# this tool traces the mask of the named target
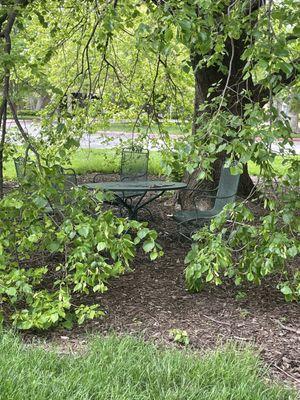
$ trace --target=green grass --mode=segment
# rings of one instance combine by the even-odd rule
[[[120,153],[113,149],[78,149],[72,157],[70,166],[74,168],[77,174],[83,174],[91,172],[112,173],[117,173],[120,168]],[[157,151],[150,152],[149,167],[149,173],[155,175],[159,175],[163,174],[162,161],[161,154]],[[11,180],[15,179],[15,169],[12,161],[10,161],[5,164],[4,175],[6,180]],[[285,173],[287,169],[287,165],[283,165],[283,157],[277,156],[274,162],[274,167],[277,173],[281,175]],[[249,166],[250,175],[260,175],[259,167],[250,161]]]
[[[288,164],[284,164],[283,162],[284,158],[281,156],[276,156],[273,163],[273,167],[277,174],[280,176],[284,175],[287,172],[288,168]],[[249,171],[250,175],[254,175],[259,176],[260,174],[260,170],[259,166],[250,161],[249,164]],[[300,162],[300,156],[297,155],[296,157]],[[289,156],[289,158],[290,158],[294,156]]]
[[[43,400],[151,400],[289,400],[296,400],[296,393],[282,386],[267,383],[267,376],[256,356],[248,348],[241,352],[232,346],[201,356],[177,350],[160,350],[153,345],[130,337],[118,338],[113,336],[95,339],[90,343],[88,351],[84,351],[81,355],[61,355],[57,352],[44,350],[31,346],[24,346],[11,335],[6,334],[0,337],[0,400],[22,400],[26,399]]]
[[[71,165],[75,170],[79,174],[83,174],[89,172],[118,173],[120,169],[120,165],[121,159],[120,153],[113,149],[93,149],[89,150],[85,149],[79,149],[72,158]],[[161,156],[158,151],[154,151],[150,153],[149,164],[149,173],[151,174],[158,175],[162,173],[162,163]]]
[[[33,110],[24,110],[20,112],[18,112],[18,118],[22,120],[22,119],[31,120],[41,118],[38,116],[38,112]],[[13,115],[9,112],[8,113],[8,118],[9,118],[13,119]]]
[[[83,174],[91,172],[112,173],[118,173],[120,169],[120,160],[121,158],[120,153],[113,149],[80,149],[72,156],[70,165],[64,165],[73,167],[77,174]],[[154,151],[150,153],[149,164],[149,174],[158,175],[162,174],[162,161],[159,152]],[[5,180],[14,180],[16,177],[13,161],[9,161],[5,164],[4,171]]]

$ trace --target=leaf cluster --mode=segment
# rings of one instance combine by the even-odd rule
[[[107,211],[103,209],[103,193],[92,195],[85,189],[78,187],[66,190],[66,182],[57,175],[57,170],[54,166],[27,170],[26,177],[22,179],[20,188],[9,193],[1,200],[0,245],[0,299],[2,304],[1,319],[11,320],[18,329],[47,329],[60,323],[69,329],[75,322],[81,324],[87,319],[103,316],[104,312],[92,294],[105,292],[108,288],[108,281],[130,270],[130,264],[136,255],[137,249],[140,245],[153,261],[162,254],[161,247],[156,243],[157,233],[147,228],[146,224],[117,217],[112,210]]]
[[[297,257],[300,253],[300,220],[297,210],[285,206],[279,211],[277,207],[257,220],[244,203],[226,206],[222,213],[213,220],[210,225],[198,231],[193,237],[194,243],[185,260],[187,267],[185,273],[186,283],[189,290],[198,291],[207,283],[218,285],[223,284],[225,279],[233,280],[237,286],[247,282],[254,284],[260,284],[269,277],[272,277],[273,282],[277,282],[277,287],[288,301],[300,301],[300,276],[298,267],[294,264],[293,259],[297,264]],[[299,197],[294,206],[299,208]]]

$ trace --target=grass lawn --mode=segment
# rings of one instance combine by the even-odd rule
[[[120,166],[120,160],[121,158],[120,153],[113,149],[78,149],[71,160],[71,167],[74,168],[77,174],[83,174],[91,172],[116,173],[119,172]],[[149,174],[159,175],[162,173],[161,155],[157,152],[154,151],[150,153],[149,166]],[[4,173],[5,179],[10,180],[15,179],[16,175],[13,161],[10,161],[5,164]]]
[[[120,168],[121,155],[113,149],[79,149],[76,153],[72,158],[71,164],[72,166],[78,174],[83,174],[89,172],[94,172],[115,173],[119,172]],[[161,156],[158,151],[153,151],[150,153],[149,164],[149,174],[160,175],[162,172],[162,167]]]
[[[71,160],[71,165],[75,170],[77,174],[84,174],[90,172],[115,173],[119,172],[120,162],[120,154],[113,149],[78,149]],[[149,169],[149,173],[155,175],[159,175],[163,174],[161,155],[156,151],[150,152]],[[15,169],[12,161],[10,161],[5,164],[4,175],[6,180],[11,180],[15,179]],[[279,156],[274,160],[274,167],[278,174],[282,174],[287,170],[286,166],[282,164],[283,158]],[[251,162],[250,161],[249,166],[250,175],[259,175],[260,171],[258,166]]]
[[[288,168],[288,164],[283,164],[283,162],[284,158],[281,156],[276,156],[274,161],[273,163],[273,167],[277,174],[279,175],[283,175],[287,172]],[[260,170],[259,166],[250,161],[249,164],[249,171],[251,175],[254,175],[259,176],[260,174]],[[300,161],[300,156],[296,155],[295,157]],[[290,156],[289,158],[290,158],[294,156]]]
[[[0,334],[0,400],[22,400],[26,399],[43,400],[99,400],[202,400],[296,400],[296,393],[282,386],[268,383],[267,375],[256,356],[248,349],[239,351],[233,347],[212,352],[200,357],[194,354],[178,350],[160,350],[153,345],[130,337],[117,338],[113,336],[95,339],[90,343],[88,351],[80,355],[63,355],[56,352],[23,345],[10,334]]]

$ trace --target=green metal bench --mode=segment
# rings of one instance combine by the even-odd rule
[[[184,189],[184,191],[189,191],[193,193],[194,207],[192,210],[182,210],[175,213],[173,217],[177,223],[187,231],[189,231],[189,238],[192,230],[198,229],[217,215],[223,210],[224,206],[235,201],[237,191],[240,177],[240,175],[231,175],[230,168],[222,167],[220,177],[219,184],[217,188],[211,190],[191,189]],[[195,193],[198,199],[209,199],[213,201],[213,205],[211,209],[205,210],[198,210],[195,200]],[[181,232],[185,237],[187,235]]]

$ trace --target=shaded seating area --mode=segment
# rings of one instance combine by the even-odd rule
[[[138,186],[138,182],[144,182],[148,180],[149,152],[147,149],[126,148],[122,150],[121,157],[120,167],[119,172],[119,177],[121,182],[136,182]],[[122,209],[124,206],[129,209],[133,207],[133,198],[145,196],[145,191],[139,190],[125,190],[116,194],[114,191],[115,195],[113,199],[107,199],[106,202],[120,207]],[[93,183],[102,183],[101,180],[104,176],[101,174],[96,174],[93,179]],[[150,213],[149,209],[145,208]]]
[[[95,190],[99,189],[109,193],[113,193],[113,198],[108,196],[106,201],[119,207],[127,210],[129,217],[135,219],[139,210],[144,209],[153,217],[147,206],[151,202],[155,200],[167,191],[171,191],[178,190],[186,192],[190,192],[193,205],[192,209],[185,209],[174,213],[173,217],[180,227],[180,231],[184,230],[191,232],[198,229],[217,215],[218,215],[227,204],[234,202],[238,187],[240,175],[234,175],[230,172],[230,168],[224,167],[221,168],[219,183],[217,187],[211,190],[201,189],[188,189],[186,183],[180,182],[153,181],[148,179],[149,151],[142,149],[138,150],[132,149],[123,149],[121,157],[119,181],[102,182],[98,179],[104,175],[96,174],[93,179],[93,183],[86,183],[81,185],[91,190]],[[27,189],[34,188],[35,177],[39,172],[36,164],[33,160],[26,157],[19,157],[14,160],[18,180],[21,185],[25,184]],[[55,172],[52,187],[62,194],[66,195],[66,193],[78,184],[75,171],[71,168],[65,168],[59,165],[54,165],[51,167]],[[199,204],[199,199],[204,199],[212,204],[210,209],[200,209]],[[59,207],[59,204],[49,204],[46,208],[46,212],[50,212]],[[183,234],[183,236],[191,236],[189,235]],[[146,194],[150,195],[145,198]]]

